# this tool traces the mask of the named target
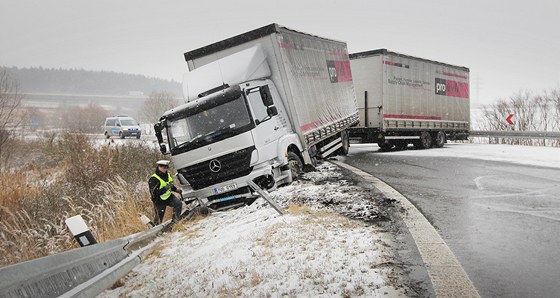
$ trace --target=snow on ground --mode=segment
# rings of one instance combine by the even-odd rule
[[[309,297],[322,296],[410,296],[411,290],[405,283],[406,277],[395,269],[395,248],[390,234],[374,222],[387,220],[374,201],[372,193],[356,186],[344,179],[337,167],[329,163],[322,163],[316,172],[308,173],[299,181],[270,193],[272,197],[287,210],[286,214],[281,216],[260,198],[250,206],[221,212],[215,212],[205,218],[183,223],[174,227],[173,231],[162,236],[162,241],[153,253],[124,278],[115,289],[105,291],[99,297],[190,297],[213,297],[236,296],[248,297],[289,296]]]
[[[412,286],[396,254],[395,236],[377,223],[390,221],[380,200],[373,192],[362,189],[346,178],[337,167],[329,163],[322,163],[317,172],[306,173],[301,180],[272,192],[271,196],[287,210],[282,217],[261,199],[247,207],[221,212],[216,212],[207,217],[177,225],[171,233],[164,234],[157,248],[113,289],[105,291],[99,297],[157,297],[161,296],[186,297],[212,297],[235,296],[247,297],[278,296],[337,296],[422,296],[422,290]],[[406,156],[436,156],[470,158],[560,168],[560,148],[460,143],[450,143],[439,149],[394,151],[382,153]],[[357,150],[379,151],[376,144],[352,144],[350,152]]]
[[[556,147],[543,147],[515,145],[495,144],[456,143],[448,143],[442,148],[432,148],[428,150],[410,150],[386,152],[382,154],[409,156],[428,156],[451,157],[470,158],[484,160],[509,162],[521,164],[556,168],[560,168],[560,148]],[[351,144],[351,150],[365,150],[378,151],[379,147],[375,144]]]

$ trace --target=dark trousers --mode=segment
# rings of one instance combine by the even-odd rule
[[[158,225],[158,224],[162,223],[165,213],[166,207],[169,206],[173,208],[173,215],[172,222],[179,220],[182,212],[182,202],[174,196],[172,194],[168,199],[164,200],[159,200],[153,201],[155,214],[154,220],[154,224]]]

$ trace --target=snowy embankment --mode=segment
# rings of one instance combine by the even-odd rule
[[[260,198],[252,206],[221,212],[216,212],[207,217],[184,223],[175,227],[173,232],[163,235],[163,240],[151,255],[119,282],[119,286],[112,290],[105,291],[100,297],[159,297],[163,296],[180,297],[188,296],[205,297],[242,296],[246,297],[285,296],[408,296],[411,289],[402,282],[406,279],[401,271],[395,269],[395,249],[392,236],[374,222],[388,220],[382,214],[373,199],[373,194],[342,178],[341,172],[332,164],[323,163],[316,172],[305,174],[301,180],[271,193],[271,197],[288,210],[284,216],[279,215]]]

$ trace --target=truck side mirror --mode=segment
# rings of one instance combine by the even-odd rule
[[[169,153],[165,144],[161,144],[159,145],[160,147],[160,152],[165,155]]]
[[[267,115],[270,117],[277,115],[278,115],[278,111],[276,107],[274,106],[270,106],[268,107],[267,108]]]
[[[161,131],[162,133],[163,128],[163,124],[161,122],[157,122],[159,123],[154,124],[154,129],[156,137],[158,141],[159,144],[160,142],[160,149],[163,142],[163,137]]]
[[[154,131],[157,133],[162,131],[161,123],[158,123],[154,124]]]
[[[274,104],[270,91],[268,84],[263,86],[262,85],[259,89],[263,104],[268,107],[268,106],[272,106]]]

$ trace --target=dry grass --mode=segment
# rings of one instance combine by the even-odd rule
[[[291,203],[290,203],[286,211],[288,213],[294,215],[310,214],[313,213],[313,212],[309,206],[302,205]]]
[[[0,267],[79,247],[63,221],[67,218],[76,215],[82,216],[98,242],[119,238],[146,229],[145,225],[139,220],[139,213],[153,217],[152,205],[147,189],[147,180],[153,169],[153,161],[163,158],[157,150],[138,142],[132,142],[119,146],[110,143],[104,146],[95,146],[86,136],[77,134],[66,134],[55,138],[49,137],[38,141],[20,142],[11,156],[13,160],[0,169],[0,247]],[[169,210],[166,215],[172,215]]]

